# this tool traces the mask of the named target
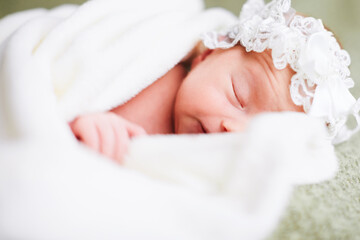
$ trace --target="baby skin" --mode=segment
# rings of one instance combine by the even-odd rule
[[[241,45],[228,49],[205,50],[191,61],[191,69],[188,73],[182,63],[177,65],[166,74],[126,103],[107,112],[80,116],[69,124],[75,136],[82,142],[91,148],[121,163],[127,150],[131,138],[147,134],[183,134],[231,132],[242,131],[253,117],[259,113],[279,111],[303,111],[302,107],[296,106],[291,99],[289,88],[291,78],[294,73],[289,67],[282,70],[275,69],[270,50],[261,53],[247,52]]]

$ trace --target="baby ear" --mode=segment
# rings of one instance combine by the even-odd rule
[[[206,59],[206,57],[210,55],[213,51],[212,49],[206,49],[205,51],[193,59],[191,66],[191,69],[195,68],[198,64]]]

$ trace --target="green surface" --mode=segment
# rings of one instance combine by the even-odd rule
[[[276,240],[280,239],[293,240],[320,240],[324,239],[329,240],[352,240],[360,239],[360,147],[360,136],[358,133],[350,142],[342,144],[337,147],[337,153],[340,164],[340,170],[335,178],[322,184],[318,184],[298,187],[294,192],[286,213],[275,232],[267,240]]]
[[[357,134],[351,141],[337,146],[337,153],[339,158],[340,170],[336,177],[330,181],[324,183],[298,187],[294,192],[287,211],[278,227],[269,239],[274,240],[282,239],[297,240],[304,239],[309,240],[334,239],[360,239],[360,134]],[[353,79],[357,82],[356,86],[352,91],[355,96],[360,97],[360,11],[360,1],[356,0],[293,0],[293,6],[298,11],[322,19],[325,24],[334,31],[346,50],[350,53],[352,60],[351,70]],[[52,7],[65,2],[57,0],[0,0],[0,17],[16,11],[39,6]],[[238,14],[244,0],[206,0],[207,7],[217,6],[224,7]],[[80,3],[85,1],[79,0],[73,0],[66,3]]]

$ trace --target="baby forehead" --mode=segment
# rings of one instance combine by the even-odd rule
[[[243,63],[237,65],[232,73],[233,82],[238,91],[247,99],[250,105],[256,105],[257,109],[272,111],[294,110],[294,105],[290,95],[290,89],[291,79],[295,73],[289,66],[281,70],[276,69],[271,58],[271,52],[256,53],[243,51],[241,54]]]
[[[288,94],[290,82],[292,77],[295,73],[290,66],[280,70],[275,67],[272,56],[271,50],[266,50],[260,53],[252,51],[248,53],[242,45],[238,45],[228,49],[219,49],[214,53],[215,67],[218,66],[226,72],[223,73],[230,75],[236,83],[241,85],[242,88],[251,88],[259,92],[265,91],[269,88],[272,88],[274,92],[286,90]],[[210,65],[210,71],[214,71],[213,70]]]
[[[267,85],[270,84],[276,86],[286,86],[290,85],[292,77],[295,73],[289,65],[283,69],[280,70],[275,67],[271,53],[271,50],[266,50],[263,52],[259,53],[251,51],[252,52],[247,52],[244,47],[239,46],[238,51],[238,55],[239,61],[234,66],[234,71],[235,75],[239,78],[243,78],[248,81],[254,85],[259,84],[263,84]]]
[[[259,69],[265,68],[274,71],[276,70],[275,66],[273,62],[272,53],[269,49],[259,53],[253,51],[247,52],[245,48],[241,45],[237,45],[232,48],[228,49],[220,50],[220,54],[216,54],[220,61],[218,62],[222,65],[228,65],[241,70],[241,69],[249,67],[256,67]]]

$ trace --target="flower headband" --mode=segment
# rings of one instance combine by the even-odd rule
[[[321,20],[297,15],[295,10],[291,6],[291,0],[274,0],[267,4],[262,0],[247,0],[242,9],[238,23],[227,31],[222,33],[210,32],[203,35],[203,41],[206,47],[211,49],[220,48],[231,48],[239,42],[248,51],[262,52],[267,49],[271,49],[274,66],[279,70],[283,69],[288,65],[296,72],[291,80],[290,89],[291,98],[296,105],[301,106],[308,115],[323,118],[328,128],[329,134],[334,144],[345,141],[360,129],[360,99],[356,100],[348,90],[354,86],[353,80],[349,77],[350,71],[348,67],[351,61],[348,53],[340,48],[339,44],[331,32],[325,29]],[[356,128],[349,129],[346,124],[350,115],[354,116],[356,123]]]

